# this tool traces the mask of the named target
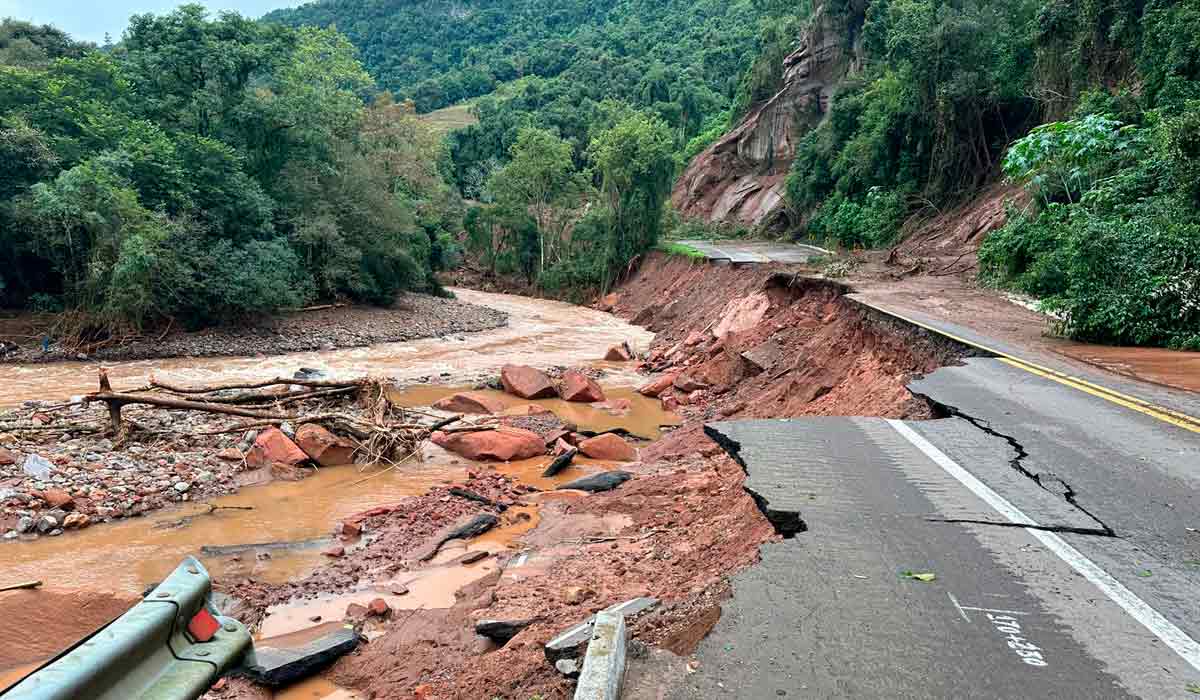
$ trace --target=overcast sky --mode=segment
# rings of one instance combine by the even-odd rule
[[[42,24],[52,24],[79,39],[102,43],[106,32],[115,40],[119,39],[130,15],[151,12],[158,14],[168,12],[181,4],[185,4],[185,0],[0,0],[0,17],[10,17]],[[302,4],[308,0],[198,0],[212,10],[235,10],[248,17],[258,17],[273,9]]]

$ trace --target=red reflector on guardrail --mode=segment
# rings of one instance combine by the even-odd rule
[[[220,629],[221,625],[211,613],[206,609],[202,608],[191,620],[188,625],[188,634],[197,642],[208,642],[215,636],[216,632]]]

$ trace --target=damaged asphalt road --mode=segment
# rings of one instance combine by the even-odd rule
[[[1200,436],[990,359],[976,358],[910,383],[910,389],[943,409],[946,419],[906,422],[867,418],[810,418],[712,423],[705,430],[747,470],[746,488],[772,523],[791,523],[787,538],[762,547],[762,563],[735,576],[723,617],[696,655],[700,666],[669,697],[934,697],[1187,698],[1200,676],[1200,609],[1194,604],[1200,585]]]

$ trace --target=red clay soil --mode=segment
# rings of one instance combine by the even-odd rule
[[[536,548],[528,565],[506,569],[502,577],[485,579],[460,591],[455,608],[404,614],[387,634],[336,664],[330,677],[341,686],[357,689],[368,697],[489,698],[571,698],[574,686],[547,663],[542,646],[560,632],[606,606],[646,594],[666,601],[660,608],[631,620],[631,637],[662,642],[681,654],[689,654],[719,616],[717,600],[725,594],[725,576],[757,561],[758,547],[775,533],[740,486],[744,474],[710,442],[702,446],[713,458],[694,453],[690,458],[631,467],[638,476],[617,491],[593,496],[546,500],[542,507],[543,526],[525,540]],[[471,629],[478,619],[537,619],[502,648],[480,642]]]
[[[118,617],[136,604],[136,600],[95,593],[75,593],[44,590],[19,590],[0,593],[0,670],[43,661],[59,653],[96,629]]]
[[[768,417],[825,414],[925,417],[930,410],[903,388],[909,377],[955,359],[955,350],[915,338],[844,299],[841,286],[799,282],[781,269],[696,267],[684,260],[653,255],[619,292],[615,311],[658,331],[650,368],[681,370],[681,381],[665,395],[666,402],[681,402],[690,422],[640,451],[640,462],[621,466],[635,477],[613,492],[591,495],[573,492],[541,493],[481,466],[461,486],[505,504],[537,504],[539,524],[520,540],[525,558],[514,551],[497,554],[498,571],[461,589],[452,608],[398,612],[383,626],[383,634],[336,663],[326,676],[368,698],[489,699],[570,698],[574,687],[545,660],[543,645],[557,634],[606,606],[643,595],[662,599],[660,606],[629,620],[632,638],[679,655],[688,655],[720,618],[720,604],[729,594],[728,576],[756,562],[760,545],[778,536],[742,487],[745,472],[702,432],[702,420],[720,415]],[[350,587],[422,566],[412,555],[463,516],[498,510],[439,490],[352,518],[344,533],[364,529],[370,541],[300,581],[276,587],[245,580],[221,586],[249,603],[251,622],[270,604]],[[534,620],[502,648],[478,638],[472,629],[479,619]],[[711,329],[733,330],[718,340]]]
[[[692,263],[684,259],[654,255],[620,292],[614,312],[659,333],[647,365],[655,371],[681,372],[674,388],[662,394],[667,404],[698,405],[686,412],[696,417],[790,417],[804,415],[852,415],[919,418],[930,417],[929,406],[906,391],[907,380],[955,360],[961,351],[892,324],[844,297],[847,289],[839,284],[796,277],[787,267],[734,268]],[[719,339],[712,334],[732,326],[734,331]]]

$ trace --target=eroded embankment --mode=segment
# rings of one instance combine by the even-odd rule
[[[666,403],[687,407],[692,417],[710,419],[716,417],[776,418],[806,415],[848,415],[919,419],[932,417],[933,408],[906,388],[907,381],[967,355],[969,349],[887,318],[848,299],[845,285],[802,277],[782,267],[739,268],[695,263],[679,258],[652,255],[637,275],[609,300],[614,312],[658,333],[647,363],[650,369],[664,374],[662,397]],[[668,386],[664,377],[674,377]]]

